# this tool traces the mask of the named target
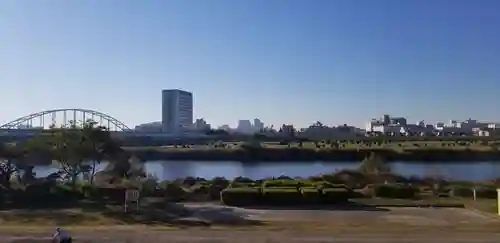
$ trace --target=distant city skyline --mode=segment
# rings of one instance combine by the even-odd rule
[[[87,108],[110,114],[130,126],[161,120],[161,98],[157,92],[164,89],[183,89],[194,93],[193,118],[203,118],[215,127],[225,124],[235,126],[238,120],[258,118],[267,124],[293,124],[297,127],[305,127],[317,121],[330,125],[348,124],[363,127],[366,121],[384,114],[403,116],[413,122],[421,120],[431,123],[439,121],[474,119],[482,121],[500,121],[498,109],[500,84],[500,32],[496,31],[496,23],[500,22],[500,1],[411,0],[399,1],[382,0],[338,1],[269,1],[265,0],[243,1],[220,0],[210,1],[55,1],[48,4],[43,1],[0,1],[0,104],[0,124],[34,112],[59,108]]]

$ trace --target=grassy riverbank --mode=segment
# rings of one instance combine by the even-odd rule
[[[412,161],[493,160],[497,154],[496,145],[490,141],[421,142],[365,141],[330,141],[311,143],[259,143],[255,142],[235,143],[213,143],[205,146],[183,145],[155,148],[124,148],[120,142],[113,139],[108,131],[89,121],[80,128],[75,125],[69,129],[52,129],[49,135],[35,137],[20,144],[0,144],[0,158],[3,162],[0,168],[0,224],[4,225],[161,225],[165,227],[178,226],[265,227],[271,220],[276,225],[276,219],[287,227],[295,220],[300,227],[330,224],[332,218],[338,218],[333,211],[342,218],[342,212],[353,210],[368,212],[379,212],[375,217],[387,218],[389,209],[381,207],[431,207],[445,206],[462,207],[476,194],[478,202],[486,199],[484,208],[492,208],[499,180],[479,182],[460,182],[446,181],[436,178],[407,178],[391,173],[391,166],[384,162],[397,160]],[[145,159],[276,161],[297,161],[320,160],[362,161],[357,170],[325,171],[326,174],[304,178],[292,178],[284,176],[254,180],[247,178],[182,178],[172,181],[159,181],[155,178],[146,176],[145,167],[136,157]],[[41,158],[54,159],[61,169],[45,177],[36,177],[34,171]],[[134,189],[140,192],[139,208],[131,207],[132,212],[122,212],[126,190]],[[267,218],[258,218],[250,208],[259,208],[267,212]],[[96,172],[96,167],[103,159],[108,161],[106,168]],[[330,222],[318,222],[317,218],[326,215],[324,219]],[[465,216],[450,221],[468,220]],[[305,223],[304,218],[314,219]],[[84,182],[78,179],[88,177]]]
[[[130,147],[124,148],[144,160],[189,160],[212,161],[287,161],[327,161],[358,162],[372,153],[376,153],[389,161],[446,162],[467,161],[471,162],[490,161],[500,161],[500,150],[493,144],[483,141],[479,142],[449,141],[413,141],[401,142],[381,141],[377,142],[349,141],[342,142],[294,143],[289,144],[271,143],[261,143],[257,145],[247,146],[243,143],[227,143],[200,145],[188,145],[153,147]]]
[[[189,177],[170,181],[159,181],[153,178],[113,179],[113,173],[99,172],[96,176],[95,184],[91,185],[85,181],[80,181],[75,185],[44,179],[25,184],[13,182],[9,190],[3,189],[0,194],[0,224],[7,225],[125,225],[151,224],[169,227],[174,226],[213,226],[219,225],[227,227],[242,226],[262,226],[265,222],[245,217],[232,206],[270,210],[296,210],[309,209],[331,211],[367,211],[384,212],[386,207],[427,207],[439,207],[470,208],[488,213],[496,212],[496,189],[499,185],[498,180],[484,181],[448,181],[432,178],[405,177],[391,173],[389,168],[373,159],[364,161],[358,170],[344,170],[306,178],[291,178],[285,176],[255,180],[242,177],[231,179],[220,177],[209,179]],[[123,204],[124,196],[126,188],[140,189],[141,201],[138,212],[134,204],[131,213],[123,213]],[[471,199],[475,189],[477,200]],[[190,206],[194,201],[196,206]]]

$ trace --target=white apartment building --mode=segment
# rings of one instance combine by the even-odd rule
[[[193,97],[192,93],[186,91],[175,89],[170,90],[162,90],[162,122],[163,132],[171,134],[177,134],[181,133],[187,129],[192,128],[193,124]]]

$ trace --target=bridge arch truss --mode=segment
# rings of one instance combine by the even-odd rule
[[[51,126],[60,127],[65,127],[70,125],[72,121],[79,123],[90,120],[95,121],[100,126],[106,127],[112,131],[132,131],[126,124],[107,114],[95,110],[72,108],[70,109],[55,109],[38,112],[21,117],[0,126],[0,129],[46,129]]]

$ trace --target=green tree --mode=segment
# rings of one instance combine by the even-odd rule
[[[84,162],[87,158],[91,157],[92,151],[89,141],[84,135],[81,129],[80,130],[75,122],[71,122],[69,127],[62,127],[58,129],[53,129],[51,136],[49,137],[49,141],[53,158],[58,161],[61,166],[61,169],[70,181],[74,190],[76,187],[76,182],[79,175],[84,172],[88,172],[90,170],[90,166],[86,165]]]
[[[11,185],[10,181],[11,177],[17,170],[16,165],[15,167],[15,162],[19,155],[18,151],[14,148],[16,147],[11,145],[1,143],[3,144],[0,144],[0,186],[4,187],[6,189],[10,189]]]
[[[372,174],[387,173],[391,172],[391,168],[390,167],[382,157],[374,153],[370,153],[370,155],[363,160],[359,168],[359,171],[365,174]]]
[[[92,163],[91,168],[91,174],[89,178],[89,183],[93,184],[96,166],[96,165],[101,163],[104,158],[112,159],[119,150],[119,145],[111,137],[111,135],[107,128],[102,126],[98,126],[98,123],[92,120],[87,120],[82,126],[82,135],[84,140],[84,144],[87,148],[87,154],[84,156],[89,159]]]
[[[50,155],[50,144],[46,136],[42,134],[39,134],[34,137],[16,146],[18,152],[18,156],[16,165],[18,170],[18,172],[22,171],[23,173],[18,173],[18,181],[26,184],[35,179],[34,167],[37,165],[37,161],[46,161],[51,160]]]
[[[111,183],[119,181],[121,182],[124,179],[129,180],[133,180],[146,177],[146,175],[143,164],[137,157],[129,154],[125,152],[122,152],[114,157],[108,164],[102,173],[109,178],[111,178]]]

